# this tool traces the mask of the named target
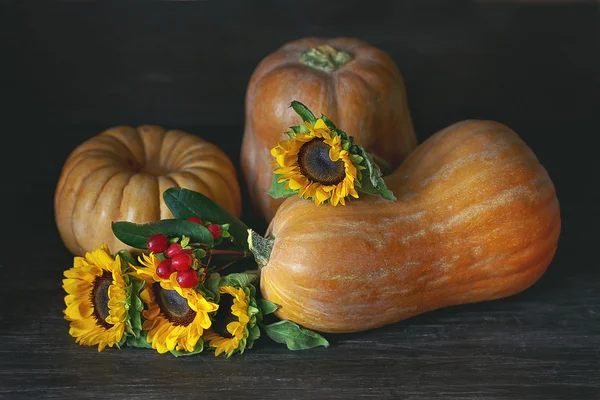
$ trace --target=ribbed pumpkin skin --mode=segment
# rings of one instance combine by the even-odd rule
[[[312,329],[325,332],[346,332],[367,330],[396,322],[427,311],[453,305],[497,299],[523,291],[539,279],[552,259],[556,249],[561,226],[559,207],[553,183],[528,146],[509,127],[490,121],[463,121],[438,132],[418,147],[386,182],[399,199],[395,204],[373,196],[364,196],[344,207],[316,206],[311,202],[294,197],[287,199],[279,209],[269,228],[276,241],[269,261],[261,273],[261,291],[265,298],[282,306],[277,315]]]
[[[262,60],[251,77],[246,94],[246,120],[240,162],[253,206],[269,223],[283,199],[272,199],[267,193],[273,178],[270,151],[279,141],[285,139],[290,126],[298,125],[302,121],[289,106],[293,99],[302,102],[318,116],[323,113],[335,122],[338,127],[354,137],[356,143],[397,167],[417,143],[408,106],[403,78],[394,61],[384,52],[360,40],[352,38],[307,38],[288,43]],[[353,54],[353,60],[330,73],[300,64],[299,57],[304,50],[325,44]]]
[[[95,250],[105,242],[113,253],[124,248],[131,249],[116,238],[111,229],[111,221],[129,221],[137,223],[145,223],[173,217],[163,201],[163,192],[170,187],[184,187],[204,194],[236,216],[241,215],[241,195],[235,169],[230,159],[216,146],[200,138],[178,130],[166,130],[161,127],[146,125],[137,128],[121,126],[109,129],[79,145],[70,155],[64,165],[57,185],[54,204],[56,224],[65,245],[74,255],[82,255],[86,252]]]

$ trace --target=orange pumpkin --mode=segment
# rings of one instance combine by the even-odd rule
[[[435,134],[418,147],[395,172],[384,180],[399,200],[395,203],[365,194],[345,207],[315,206],[313,202],[293,197],[286,199],[271,223],[268,233],[273,243],[252,235],[258,249],[272,248],[272,252],[265,251],[256,258],[261,264],[261,292],[265,298],[280,305],[277,315],[318,331],[331,332],[361,331],[393,323],[424,312],[448,306],[502,298],[526,289],[541,277],[555,254],[561,225],[559,207],[553,183],[528,146],[509,127],[490,121],[465,121],[451,126]]]
[[[355,137],[355,142],[386,161],[395,168],[417,144],[408,107],[403,77],[393,60],[383,51],[357,39],[351,38],[307,38],[288,43],[262,60],[252,75],[247,89],[246,100],[246,120],[240,162],[253,207],[269,222],[283,200],[271,198],[267,193],[272,183],[272,171],[270,149],[283,139],[290,126],[297,125],[299,118],[289,106],[292,100],[298,100],[315,112],[327,115],[346,133]]]
[[[173,217],[163,201],[163,192],[170,187],[184,187],[204,194],[236,216],[241,215],[241,195],[235,169],[230,159],[215,145],[200,138],[179,130],[166,130],[161,127],[146,125],[137,128],[122,126],[109,129],[79,145],[70,155],[64,165],[56,188],[54,204],[56,223],[64,244],[73,254],[80,255],[94,250],[105,242],[113,252],[122,249],[132,249],[118,240],[112,233],[111,221],[128,221],[138,223],[145,223]]]

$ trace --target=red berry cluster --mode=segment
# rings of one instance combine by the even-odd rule
[[[177,272],[177,282],[183,288],[191,288],[197,285],[199,281],[198,272],[192,268],[193,262],[193,251],[189,249],[182,249],[180,243],[175,243],[169,244],[168,238],[162,234],[156,234],[149,238],[146,245],[148,250],[154,253],[161,253],[165,252],[167,259],[161,260],[156,269],[156,274],[163,279],[168,279],[173,272]],[[211,233],[216,240],[222,235],[222,228],[217,224],[210,224],[206,227]],[[190,217],[188,220],[202,225],[202,220],[197,217]],[[206,271],[201,272],[206,273]]]

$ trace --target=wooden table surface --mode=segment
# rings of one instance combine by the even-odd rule
[[[82,1],[15,2],[1,1],[3,125],[2,254],[0,261],[0,398],[204,398],[211,399],[265,398],[547,399],[600,399],[600,302],[598,153],[597,141],[600,110],[600,16],[596,2],[457,2],[450,5],[437,2],[347,1],[343,6],[311,1],[301,3],[228,1],[117,3]],[[555,183],[561,207],[563,227],[557,254],[543,277],[528,290],[506,299],[440,309],[374,331],[328,336],[331,347],[294,352],[267,339],[260,339],[253,350],[227,360],[207,353],[182,359],[142,349],[107,349],[102,352],[76,345],[62,316],[64,292],[61,287],[62,272],[72,265],[72,256],[62,244],[54,223],[53,194],[62,164],[77,144],[116,124],[136,125],[150,123],[186,130],[220,145],[237,165],[244,120],[244,95],[249,76],[260,59],[287,41],[311,35],[361,37],[391,54],[405,76],[410,106],[419,142],[451,123],[470,118],[493,119],[512,127],[535,152]],[[260,232],[265,229],[245,200],[243,220]]]

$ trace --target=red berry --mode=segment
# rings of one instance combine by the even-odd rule
[[[181,251],[181,245],[178,243],[174,243],[170,245],[169,245],[167,249],[166,250],[166,255],[168,258],[172,258],[176,255]]]
[[[176,279],[179,285],[183,288],[192,288],[198,284],[198,277],[196,271],[192,269],[187,270],[178,272]]]
[[[222,229],[220,225],[216,224],[211,224],[207,226],[207,228],[211,233],[214,239],[218,239],[221,235],[222,233]]]
[[[194,222],[200,224],[202,224],[203,223],[201,219],[198,217],[190,217],[186,219],[189,221]]]
[[[170,276],[173,271],[172,266],[172,261],[169,259],[165,260],[162,260],[159,264],[156,269],[156,273],[160,278],[165,279],[169,279]]]
[[[148,239],[146,246],[148,250],[154,253],[161,253],[167,249],[168,241],[167,237],[162,234],[155,234]]]
[[[190,269],[193,261],[191,256],[189,254],[182,252],[180,252],[172,258],[172,268],[179,271],[182,271]]]

